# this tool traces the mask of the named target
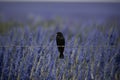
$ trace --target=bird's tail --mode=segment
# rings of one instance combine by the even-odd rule
[[[64,55],[62,54],[60,54],[59,58],[62,59],[64,59]]]

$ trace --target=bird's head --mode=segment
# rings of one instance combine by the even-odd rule
[[[56,35],[58,36],[62,36],[64,35],[60,32],[57,32]]]

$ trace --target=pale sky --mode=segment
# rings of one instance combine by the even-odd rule
[[[40,1],[45,2],[120,2],[120,0],[0,0],[1,1],[19,1],[17,2],[22,1],[29,1],[33,2],[37,1],[42,2]]]

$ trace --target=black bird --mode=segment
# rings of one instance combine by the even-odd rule
[[[58,49],[58,50],[60,53],[60,54],[59,58],[63,59],[64,57],[64,53],[63,55],[65,44],[65,39],[62,33],[61,32],[57,32],[56,41]]]

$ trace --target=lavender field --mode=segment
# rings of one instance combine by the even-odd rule
[[[38,17],[32,16],[32,20],[30,15],[29,19],[29,20],[24,21],[24,18],[19,18],[19,20],[23,20],[23,22],[19,23],[11,23],[11,21],[7,21],[2,19],[0,23],[0,56],[0,80],[120,80],[120,27],[119,29],[120,25],[119,23],[120,19],[119,17],[113,19],[113,17],[109,17],[107,20],[103,19],[99,19],[99,22],[94,21],[94,19],[90,17],[90,20],[86,19],[82,20],[84,18],[78,17],[76,21],[76,19],[68,16],[63,18],[59,17],[52,19],[49,17],[38,20]],[[60,59],[59,57],[59,53],[57,49],[56,40],[56,32],[61,31],[65,37],[65,44],[64,59]],[[6,9],[7,12],[7,8],[3,8]]]

